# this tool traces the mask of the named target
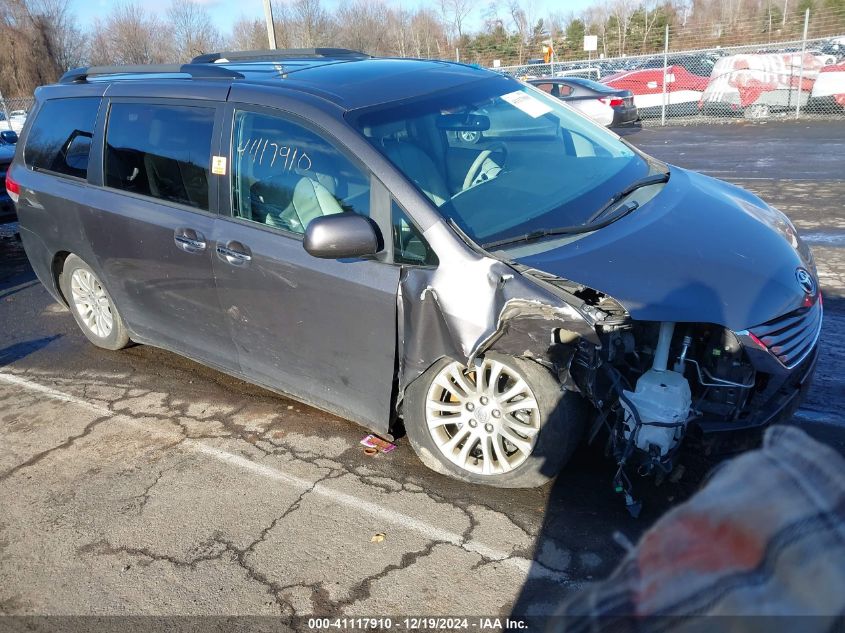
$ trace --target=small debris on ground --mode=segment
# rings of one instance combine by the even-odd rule
[[[370,456],[375,456],[378,452],[387,453],[393,451],[397,446],[375,435],[371,434],[363,438],[359,444],[365,446],[364,453]]]
[[[377,533],[371,537],[371,542],[374,543],[379,543],[385,540],[386,536],[385,533]]]

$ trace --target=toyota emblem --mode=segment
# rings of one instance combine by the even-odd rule
[[[815,295],[816,289],[816,284],[811,274],[805,268],[797,268],[795,272],[796,279],[803,290],[808,295]]]

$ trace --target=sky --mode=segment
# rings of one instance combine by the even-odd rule
[[[231,29],[232,23],[242,16],[258,18],[263,17],[263,0],[199,0],[208,7],[216,26],[226,35]],[[93,23],[96,18],[106,15],[114,5],[118,4],[117,0],[70,0],[69,5],[79,18],[83,26]],[[565,14],[571,11],[578,13],[596,0],[533,0],[535,13],[539,16],[553,12],[561,12]],[[482,16],[490,0],[477,0],[477,5],[469,24],[471,30],[479,29],[482,24]],[[436,6],[436,0],[385,0],[386,4],[395,6],[416,7],[425,5]],[[149,11],[163,14],[170,0],[145,0],[144,5]],[[324,5],[329,9],[337,4],[339,0],[324,0]],[[504,6],[507,2],[502,2],[504,15]],[[523,0],[524,5],[529,0]]]

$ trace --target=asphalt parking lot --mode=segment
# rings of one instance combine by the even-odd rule
[[[254,615],[291,616],[508,615],[516,602],[528,612],[547,612],[576,587],[606,576],[625,553],[619,541],[633,540],[659,516],[695,488],[696,480],[661,485],[637,482],[647,505],[639,520],[631,518],[611,488],[612,466],[594,452],[583,451],[553,484],[537,490],[498,490],[462,485],[426,470],[403,439],[392,453],[367,456],[358,442],[367,433],[353,424],[280,397],[159,349],[139,345],[114,354],[90,346],[67,313],[35,280],[17,240],[0,232],[0,549],[0,613],[22,615]],[[845,194],[841,158],[845,151],[845,127],[837,121],[646,128],[626,138],[656,157],[746,186],[787,213],[811,243],[819,265],[826,309],[816,382],[796,422],[841,449],[845,448]]]

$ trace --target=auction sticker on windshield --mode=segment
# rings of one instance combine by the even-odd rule
[[[515,107],[521,110],[533,118],[536,118],[552,111],[551,107],[528,93],[521,91],[515,91],[501,96],[501,98]]]

